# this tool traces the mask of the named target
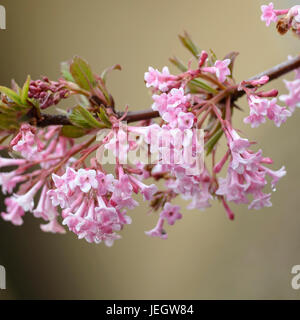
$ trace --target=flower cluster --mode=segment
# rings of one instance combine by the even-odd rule
[[[296,5],[289,9],[277,10],[274,9],[274,5],[272,2],[267,5],[262,5],[261,8],[262,13],[261,20],[266,22],[266,26],[269,26],[273,22],[277,22],[277,28],[280,34],[284,34],[291,29],[296,35],[300,36],[300,5]],[[283,16],[282,17],[278,19],[279,16]]]
[[[267,117],[268,118],[273,121],[277,127],[280,127],[282,123],[286,122],[287,118],[291,116],[293,110],[290,110],[285,107],[282,107],[277,104],[277,97],[278,91],[274,89],[267,92],[257,92],[258,86],[267,83],[269,79],[266,75],[260,78],[261,79],[250,81],[245,81],[240,84],[240,90],[244,90],[247,94],[247,98],[250,109],[250,115],[244,118],[244,122],[251,125],[252,128],[258,127],[260,124],[265,123]],[[246,87],[250,85],[252,88]],[[271,97],[273,99],[267,99]]]
[[[274,171],[265,167],[263,164],[269,164],[273,161],[269,158],[264,158],[262,155],[262,151],[254,152],[250,149],[250,142],[246,139],[242,139],[232,127],[229,123],[225,123],[225,132],[227,139],[231,158],[228,167],[227,175],[225,179],[221,178],[219,180],[219,187],[215,194],[223,196],[227,199],[226,200],[234,202],[238,204],[245,204],[249,203],[248,195],[252,195],[253,199],[248,208],[257,210],[264,207],[268,207],[272,205],[270,201],[271,195],[270,193],[266,194],[262,191],[267,184],[266,176],[270,176],[272,179],[271,186],[274,190],[277,183],[286,173],[284,166],[279,171]]]
[[[285,103],[289,108],[292,113],[294,111],[296,107],[300,107],[300,68],[295,70],[295,79],[292,81],[284,80],[285,85],[288,91],[289,91],[288,94],[279,96],[281,97],[278,98]]]
[[[48,224],[41,225],[41,229],[46,232],[61,233],[65,233],[65,230],[61,227],[57,221],[59,213],[53,205],[48,195],[49,186],[46,182],[47,174],[49,168],[56,166],[72,144],[72,140],[59,135],[60,127],[54,126],[44,129],[37,129],[27,124],[21,126],[17,135],[11,140],[10,147],[13,151],[22,155],[23,159],[17,158],[18,159],[1,158],[0,163],[0,167],[13,167],[17,166],[17,169],[9,172],[4,172],[0,173],[0,185],[4,194],[14,194],[4,200],[7,207],[7,212],[2,213],[3,219],[17,225],[23,224],[23,217],[26,211],[32,212],[35,217],[44,219]],[[34,198],[41,191],[39,200],[35,208]],[[71,162],[72,158],[67,161]]]
[[[252,147],[253,143],[239,134],[239,130],[233,123],[233,111],[240,108],[234,102],[245,94],[251,111],[243,122],[257,128],[269,118],[277,127],[281,126],[300,104],[300,59],[292,58],[273,72],[269,71],[249,80],[236,83],[232,74],[237,53],[231,52],[219,60],[214,52],[200,51],[186,32],[180,40],[196,59],[196,68],[190,60],[186,67],[178,58],[169,59],[180,71],[178,75],[171,74],[167,66],[160,71],[150,67],[144,76],[146,87],[150,88],[153,100],[152,109],[136,113],[115,111],[114,99],[106,88],[107,72],[121,68],[118,64],[104,71],[101,76],[94,74],[86,61],[78,57],[63,66],[64,79],[52,82],[47,78],[31,82],[29,76],[22,89],[15,83],[12,89],[0,86],[1,97],[0,120],[1,151],[12,157],[0,157],[0,185],[5,196],[6,212],[1,213],[2,219],[21,226],[26,211],[46,222],[40,226],[44,232],[65,233],[67,229],[78,237],[92,243],[104,243],[110,247],[120,236],[120,231],[132,221],[127,212],[139,206],[137,195],[149,202],[151,212],[159,212],[156,225],[146,235],[163,239],[168,239],[166,225],[172,226],[183,218],[182,209],[173,202],[179,196],[188,202],[187,209],[206,210],[216,199],[221,202],[229,219],[235,219],[231,204],[247,204],[248,209],[258,210],[272,205],[271,194],[280,179],[286,175],[285,167],[275,171],[268,167],[273,163],[271,158],[263,156],[262,150],[254,151]],[[287,10],[275,10],[272,3],[262,7],[262,19],[267,25],[278,20],[277,26],[280,31],[291,29],[299,35],[300,15],[300,5]],[[285,106],[278,105],[276,88],[265,92],[259,89],[270,80],[291,70],[295,68],[296,76],[293,81],[284,80],[288,93],[279,97]],[[79,105],[58,116],[45,115],[41,110],[56,104],[75,94]],[[224,155],[218,159],[218,147],[222,137],[227,147]],[[137,122],[137,125],[127,125],[126,121]],[[164,183],[156,185],[152,181]]]
[[[30,83],[28,97],[33,98],[39,101],[41,109],[45,109],[53,105],[57,105],[62,99],[66,99],[69,95],[69,91],[66,87],[64,81],[50,81],[46,76],[41,80],[31,81]]]

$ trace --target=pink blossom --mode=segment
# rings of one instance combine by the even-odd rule
[[[65,234],[66,232],[66,230],[58,223],[57,218],[54,218],[54,219],[45,224],[40,225],[41,230],[44,232],[48,232],[56,234],[58,233],[61,234]]]
[[[294,17],[294,20],[298,23],[300,23],[300,6],[297,6],[296,11],[297,9],[297,12]]]
[[[188,129],[192,128],[193,124],[194,124],[195,118],[194,114],[189,112],[188,113],[182,112],[181,111],[178,115],[178,127],[182,130]]]
[[[236,203],[249,203],[248,195],[252,194],[254,198],[248,209],[257,209],[266,206],[270,206],[271,204],[269,195],[264,195],[262,191],[267,183],[266,176],[270,176],[272,179],[271,185],[273,189],[280,178],[282,178],[286,173],[284,167],[277,171],[270,170],[263,165],[265,163],[272,163],[272,160],[268,158],[263,158],[261,150],[256,153],[248,149],[246,142],[241,143],[241,140],[236,132],[227,124],[226,136],[229,141],[229,145],[231,148],[231,160],[228,169],[226,179],[219,178],[219,187],[215,194],[223,196],[229,201],[232,201]]]
[[[39,181],[26,193],[22,195],[16,194],[14,194],[14,198],[18,205],[24,209],[24,211],[32,211],[34,204],[34,197],[42,185],[43,183],[43,181]]]
[[[285,108],[280,106],[276,104],[277,100],[276,98],[275,98],[270,101],[269,106],[267,111],[267,115],[270,120],[274,121],[274,122],[277,127],[280,127],[282,123],[284,123],[287,119],[287,117],[291,116],[291,112]]]
[[[18,166],[26,163],[26,160],[24,159],[20,159],[4,158],[0,157],[0,168],[8,166],[16,166],[16,165]]]
[[[231,72],[229,68],[227,67],[230,65],[231,61],[230,59],[226,59],[222,61],[218,60],[215,62],[214,67],[206,67],[202,68],[203,73],[204,72],[208,72],[216,74],[216,75],[219,80],[219,81],[223,83],[226,79],[227,76],[231,74]]]
[[[146,85],[147,88],[152,87],[163,92],[168,90],[172,84],[176,79],[176,77],[171,75],[170,74],[168,67],[164,67],[161,72],[156,69],[149,67],[148,72],[145,73],[144,78]]]
[[[96,189],[98,186],[98,182],[96,178],[96,172],[95,170],[79,169],[77,173],[76,172],[75,183],[81,190],[81,191],[86,193],[90,191],[92,187],[93,188]]]
[[[274,6],[272,2],[268,4],[270,5],[262,5],[261,8],[262,13],[261,18],[262,21],[266,21],[266,26],[269,26],[271,22],[276,22],[277,20],[277,16],[274,10]]]
[[[23,124],[20,129],[19,133],[17,135],[11,142],[11,146],[14,151],[20,152],[23,157],[26,158],[31,159],[36,152],[37,152],[36,139],[35,135],[36,131],[36,129],[27,124]]]
[[[154,184],[152,184],[149,186],[143,183],[137,179],[131,176],[130,179],[133,185],[137,188],[136,192],[141,192],[141,193],[143,196],[145,201],[149,201],[152,200],[153,196],[158,190],[156,185]]]
[[[23,220],[22,217],[23,217],[25,213],[22,207],[16,202],[15,198],[11,197],[5,199],[5,203],[7,207],[7,213],[3,212],[1,214],[2,218],[6,221],[11,221],[14,225],[18,225],[18,226],[23,224]]]
[[[18,175],[16,171],[12,171],[8,173],[0,173],[0,184],[2,188],[2,192],[5,194],[10,193],[12,193],[17,184],[27,179],[26,178],[26,177],[22,175]]]
[[[257,96],[251,95],[249,96],[248,97],[248,101],[250,109],[250,114],[248,117],[244,118],[244,122],[250,124],[252,128],[258,127],[258,126],[266,121],[265,116],[267,115],[267,111],[269,104],[268,100],[266,99],[260,98]]]
[[[296,107],[300,107],[300,78],[298,79],[296,78],[295,80],[291,81],[284,80],[285,85],[287,89],[289,92],[289,94],[280,96],[280,100],[284,102],[290,109],[292,112],[294,111]]]
[[[168,237],[168,236],[164,229],[163,230],[164,220],[163,218],[159,218],[156,226],[151,230],[150,231],[146,231],[145,234],[151,237],[158,237],[162,239],[167,239]]]
[[[123,174],[115,184],[115,187],[111,197],[110,202],[119,209],[126,207],[130,209],[131,209],[138,205],[138,204],[132,197],[133,188],[129,178],[127,174]]]
[[[178,220],[182,218],[182,214],[178,211],[180,211],[180,207],[179,206],[175,206],[168,202],[164,205],[164,206],[163,210],[160,215],[161,218],[166,219],[169,225],[174,225],[177,219]]]
[[[254,196],[254,199],[248,207],[250,209],[260,210],[261,208],[266,207],[271,207],[272,205],[271,200],[270,202],[271,196],[271,194],[265,194],[261,192],[258,193],[258,194]]]

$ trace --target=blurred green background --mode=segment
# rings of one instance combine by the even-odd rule
[[[238,102],[246,111],[235,115],[234,125],[242,129],[249,139],[258,141],[265,155],[274,158],[274,169],[286,165],[288,173],[282,180],[272,198],[273,207],[258,211],[248,211],[245,206],[234,206],[236,221],[228,221],[222,207],[217,203],[204,212],[182,210],[185,218],[169,229],[169,241],[147,238],[143,232],[152,228],[156,221],[156,216],[147,214],[147,207],[143,205],[130,213],[134,222],[122,232],[123,239],[116,242],[112,248],[107,248],[103,245],[92,245],[75,237],[72,233],[62,236],[42,233],[39,228],[40,221],[27,214],[23,227],[17,227],[0,220],[0,263],[7,269],[7,291],[0,291],[0,299],[14,298],[19,299],[151,299],[300,299],[300,292],[290,288],[292,265],[300,264],[299,139],[299,110],[279,130],[271,122],[253,130],[241,122],[248,109],[244,98]],[[114,72],[110,78],[109,86],[120,109],[128,104],[132,110],[147,108],[151,103],[151,98],[143,82],[143,75],[149,65],[160,68],[169,63],[168,59],[173,53],[187,61],[191,57],[180,45],[176,35],[186,29],[203,50],[213,49],[220,58],[233,49],[240,52],[235,69],[235,79],[242,80],[285,60],[289,54],[299,54],[299,41],[289,33],[282,38],[275,32],[274,25],[267,29],[260,19],[260,5],[267,1],[215,0],[206,1],[198,0],[151,0],[88,0],[84,1],[66,0],[1,0],[7,11],[7,31],[0,31],[0,84],[9,85],[11,77],[22,83],[29,73],[34,79],[46,74],[51,80],[59,77],[59,63],[77,54],[86,58],[97,72],[118,62],[124,70]],[[287,8],[300,1],[274,1],[277,8]],[[279,80],[271,84],[285,93],[283,83]],[[184,208],[184,201],[178,201]]]

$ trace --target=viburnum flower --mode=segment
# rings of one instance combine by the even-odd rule
[[[277,16],[274,10],[274,4],[272,2],[268,4],[270,5],[262,5],[261,8],[262,13],[261,18],[262,21],[266,21],[266,26],[269,26],[271,22],[276,22],[277,20]]]
[[[163,211],[160,213],[160,217],[164,219],[168,222],[169,225],[174,225],[177,219],[178,220],[182,218],[182,214],[178,211],[180,211],[180,207],[179,206],[175,206],[168,202],[164,205]]]
[[[272,205],[271,196],[281,178],[286,175],[285,165],[278,170],[270,169],[274,161],[269,157],[264,157],[262,150],[253,149],[254,142],[240,133],[242,129],[232,116],[240,109],[236,101],[245,94],[249,105],[249,111],[243,122],[257,128],[269,118],[279,128],[300,104],[300,57],[295,57],[251,79],[237,82],[232,74],[237,53],[232,51],[219,60],[214,52],[200,51],[188,34],[184,33],[179,39],[195,58],[194,64],[190,60],[186,65],[175,57],[169,59],[180,71],[175,76],[166,66],[160,71],[150,66],[144,77],[146,87],[150,89],[153,101],[151,110],[131,111],[127,105],[124,112],[119,111],[112,95],[106,86],[108,72],[122,67],[116,65],[107,69],[100,75],[94,73],[86,61],[78,57],[63,65],[63,78],[53,82],[46,77],[32,82],[29,76],[22,87],[13,82],[12,89],[0,86],[1,144],[0,171],[0,185],[5,196],[6,211],[1,213],[2,219],[21,226],[25,214],[30,214],[44,222],[40,227],[42,231],[62,234],[68,231],[90,243],[105,243],[108,247],[121,237],[121,231],[132,222],[130,211],[138,206],[140,201],[149,203],[150,213],[157,215],[157,222],[154,228],[145,232],[149,237],[168,238],[167,229],[183,217],[183,209],[173,203],[179,196],[186,201],[188,210],[207,210],[216,199],[221,203],[228,218],[233,221],[235,215],[231,208],[231,203],[248,205],[248,209],[258,210]],[[262,19],[267,25],[278,20],[277,27],[282,34],[290,29],[300,35],[299,6],[277,11],[272,4],[262,7]],[[274,88],[267,91],[261,90],[262,86],[293,69],[297,73],[294,80],[285,82],[288,93],[280,96],[283,106],[277,101],[278,90]],[[59,109],[60,114],[44,113],[43,109],[48,108],[74,95],[78,104],[65,112]],[[220,146],[224,140],[226,144],[224,150]]]
[[[228,69],[229,64],[230,66],[231,61],[230,59],[226,59],[222,61],[218,60],[215,62],[214,67],[206,67],[202,68],[202,71],[216,74],[217,77],[221,83],[222,83],[227,79],[225,78],[231,74],[229,67]]]
[[[23,208],[18,204],[15,198],[11,197],[5,199],[5,204],[7,207],[7,213],[3,212],[1,214],[2,218],[6,221],[10,221],[15,225],[21,225],[23,224],[23,220],[22,217],[23,217],[25,213]]]
[[[157,90],[159,90],[163,92],[168,91],[173,84],[177,79],[178,78],[170,74],[168,67],[165,66],[162,70],[162,72],[158,71],[158,70],[151,67],[150,66],[148,72],[146,72],[144,77],[146,84],[147,88],[152,87]]]
[[[293,81],[289,81],[285,80],[284,81],[286,88],[289,92],[288,94],[280,96],[280,100],[284,102],[290,109],[293,113],[296,107],[300,107],[300,68],[295,71],[295,78]]]
[[[164,218],[159,218],[157,224],[152,230],[148,231],[147,231],[144,233],[150,237],[158,237],[165,240],[166,238],[167,240],[168,236],[164,229],[163,230],[164,220],[165,222]]]

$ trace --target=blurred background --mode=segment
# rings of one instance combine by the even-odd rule
[[[265,155],[274,158],[274,168],[278,169],[284,164],[289,172],[282,180],[272,198],[273,207],[258,211],[248,211],[247,206],[233,206],[236,216],[235,222],[228,221],[222,207],[216,202],[205,212],[185,210],[185,201],[177,201],[183,208],[184,219],[168,230],[170,238],[166,241],[146,237],[143,232],[152,228],[156,221],[156,215],[147,215],[148,207],[142,205],[130,213],[133,223],[122,232],[123,240],[116,241],[112,249],[101,245],[91,245],[68,232],[65,236],[46,234],[39,230],[40,221],[27,214],[22,228],[0,220],[0,264],[7,268],[7,291],[0,290],[0,299],[243,299],[300,299],[300,291],[293,290],[290,283],[292,266],[300,263],[300,205],[299,130],[300,112],[296,110],[293,116],[279,129],[269,122],[257,129],[251,129],[241,121],[248,111],[245,98],[238,102],[246,110],[235,114],[234,126],[239,126],[250,140],[257,140]],[[77,54],[88,60],[95,71],[100,72],[107,67],[117,63],[122,64],[123,70],[114,72],[109,79],[109,86],[120,109],[127,104],[134,110],[146,108],[151,104],[151,98],[143,82],[143,75],[149,65],[159,68],[169,64],[167,59],[174,54],[186,61],[191,58],[178,41],[177,35],[186,29],[203,50],[213,49],[220,58],[232,50],[241,52],[235,64],[235,78],[240,81],[286,60],[288,54],[299,54],[299,41],[290,33],[283,37],[278,35],[273,24],[269,29],[260,20],[260,6],[267,1],[213,0],[154,0],[150,1],[138,0],[88,0],[84,1],[66,0],[1,0],[7,11],[7,31],[0,31],[1,48],[0,53],[0,83],[7,86],[13,77],[21,84],[29,73],[34,80],[45,74],[53,80],[59,77],[59,64]],[[273,1],[278,8],[288,8],[300,1]],[[282,81],[277,80],[271,84],[285,93]],[[2,197],[0,207],[4,210]]]

